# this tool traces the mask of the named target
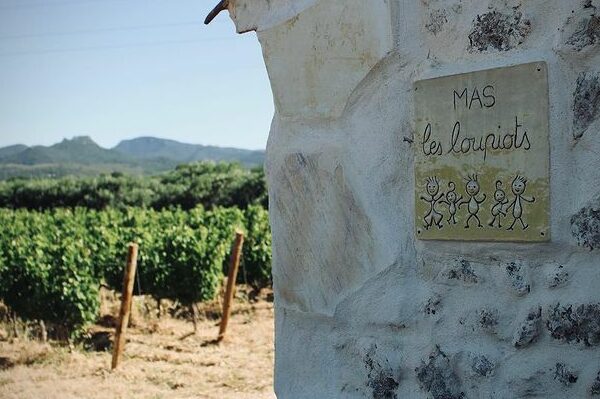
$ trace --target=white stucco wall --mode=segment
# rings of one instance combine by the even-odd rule
[[[600,395],[600,110],[600,3],[571,0],[230,0],[229,9],[239,31],[257,30],[272,86],[276,108],[268,144],[267,165],[273,238],[276,318],[276,392],[279,398],[580,398]],[[413,83],[419,79],[542,60],[548,64],[550,88],[551,210],[552,242],[545,244],[429,242],[415,240],[413,161]]]

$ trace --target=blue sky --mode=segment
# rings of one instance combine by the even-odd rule
[[[203,25],[203,19],[218,0],[0,0],[0,146],[19,143],[48,145],[77,135],[89,135],[102,146],[112,147],[121,140],[144,135],[169,138],[185,142],[256,149],[265,147],[273,111],[273,101],[259,45],[254,33],[238,35],[226,11],[222,13],[208,26]]]

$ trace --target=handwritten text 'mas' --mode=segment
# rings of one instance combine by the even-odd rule
[[[480,108],[492,108],[496,104],[495,89],[493,85],[487,85],[482,90],[480,95],[479,89],[475,86],[471,92],[465,87],[460,93],[453,89],[453,100],[454,110],[457,110],[457,101],[460,108],[461,101],[464,99],[465,108],[470,109],[475,105],[476,108],[478,104]]]
[[[517,115],[515,119],[514,131],[507,133],[490,133],[486,135],[480,135],[476,137],[465,135],[461,131],[461,125],[460,121],[456,121],[448,138],[448,141],[446,146],[440,141],[433,138],[432,124],[428,123],[423,131],[422,148],[424,156],[440,156],[446,154],[467,154],[481,152],[484,160],[487,158],[488,151],[501,150],[514,150],[521,149],[527,152],[531,147],[531,143],[526,131],[520,130],[523,126],[520,122]]]

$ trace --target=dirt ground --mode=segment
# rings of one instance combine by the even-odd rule
[[[71,349],[67,346],[55,343],[45,344],[32,340],[7,338],[6,330],[0,332],[0,398],[46,398],[50,399],[57,398],[103,398],[219,398],[254,399],[275,398],[272,388],[273,378],[273,304],[264,299],[254,303],[236,301],[234,314],[230,321],[226,340],[220,344],[213,343],[218,331],[218,321],[209,316],[199,322],[197,334],[181,339],[193,330],[192,323],[183,319],[164,316],[159,319],[136,315],[133,328],[128,329],[127,342],[122,363],[116,371],[110,372],[111,352],[86,351],[81,345]],[[110,328],[96,326],[95,331],[114,331]]]

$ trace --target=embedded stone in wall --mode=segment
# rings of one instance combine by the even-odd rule
[[[540,334],[542,323],[542,308],[540,306],[529,312],[525,320],[520,324],[515,333],[513,343],[515,347],[522,348],[529,345],[537,340]]]
[[[446,10],[442,9],[436,9],[431,12],[429,16],[429,20],[425,26],[428,31],[435,35],[436,35],[442,31],[443,27],[448,21],[447,14]]]
[[[577,80],[575,90],[573,94],[574,100],[573,110],[574,114],[573,125],[574,130],[573,134],[576,139],[581,138],[593,122],[600,117],[600,73],[581,73]]]
[[[429,393],[435,399],[460,399],[464,398],[464,393],[461,389],[460,382],[452,367],[448,357],[438,346],[432,354],[431,354],[426,362],[422,362],[421,366],[416,369],[417,378],[422,389]]]
[[[514,8],[511,13],[494,10],[490,12],[477,16],[472,30],[469,36],[469,51],[485,51],[491,49],[502,51],[507,51],[522,43],[524,39],[528,34],[531,29],[531,22],[527,19],[523,18],[522,13]]]
[[[462,283],[473,284],[478,283],[480,279],[478,275],[475,272],[471,264],[472,263],[465,259],[460,259],[455,262],[455,264],[446,271],[446,275],[449,280],[456,280],[464,282]]]
[[[558,381],[565,386],[569,386],[577,382],[578,377],[574,370],[570,367],[563,363],[557,363],[556,365],[554,379]]]
[[[565,266],[561,264],[555,263],[553,267],[547,276],[547,283],[549,288],[558,288],[563,287],[568,284],[570,276],[568,271],[567,271]]]
[[[578,245],[589,248],[591,250],[600,247],[600,196],[592,201],[571,218],[572,232],[573,235],[577,241]]]
[[[562,28],[561,43],[564,48],[558,48],[563,51],[567,50],[575,53],[584,52],[592,48],[600,43],[600,15],[597,14],[597,9],[593,5],[591,1],[586,1],[579,10],[573,10],[573,14],[567,20],[564,27]]]
[[[499,313],[497,309],[492,309],[484,308],[479,311],[479,324],[483,330],[493,333],[495,333],[495,329],[499,322]]]
[[[550,310],[546,325],[552,337],[558,340],[570,343],[582,343],[586,346],[595,346],[600,345],[600,304],[586,304],[562,306],[558,303],[554,308]]]
[[[434,294],[423,304],[422,308],[422,312],[427,315],[435,315],[439,310],[441,303],[441,299],[439,295],[438,294]]]
[[[368,378],[367,385],[372,391],[372,397],[375,399],[397,399],[397,395],[396,391],[399,386],[399,377],[394,374],[390,366],[388,365],[383,366],[379,361],[375,359],[374,353],[376,349],[376,346],[372,346],[366,354],[364,362],[368,373]]]
[[[590,388],[590,394],[594,396],[600,396],[600,373],[599,371],[595,379]]]
[[[488,359],[485,355],[476,355],[471,358],[471,369],[477,376],[487,377],[492,375],[496,366],[496,364]]]
[[[517,376],[506,383],[508,390],[512,394],[505,396],[508,398],[550,398],[549,391],[556,391],[555,387],[551,387],[552,377],[554,377],[549,374],[554,372],[554,367],[548,367],[548,373],[545,369],[523,370],[519,370]],[[560,399],[565,399],[561,395]]]
[[[506,274],[506,278],[508,279],[508,283],[512,291],[518,296],[523,296],[531,291],[531,285],[529,281],[527,270],[527,266],[521,261],[514,261],[507,264],[505,268]]]

